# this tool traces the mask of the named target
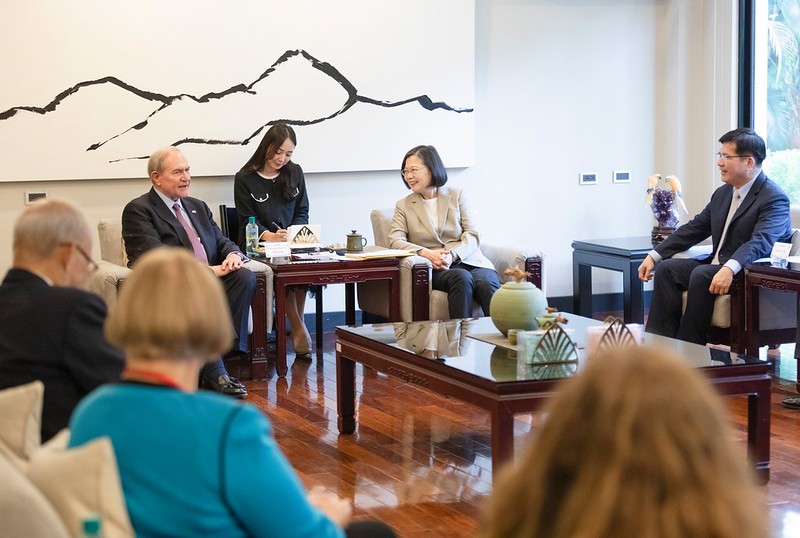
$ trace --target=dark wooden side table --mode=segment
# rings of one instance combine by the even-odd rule
[[[390,306],[391,321],[399,321],[399,258],[383,258],[381,259],[322,261],[266,261],[273,271],[273,286],[275,299],[276,369],[279,376],[284,377],[288,370],[286,354],[286,287],[292,285],[312,285],[345,284],[345,312],[347,325],[355,325],[355,283],[373,280],[389,280],[391,289]],[[265,366],[257,371],[254,364],[254,377],[263,377],[266,373]],[[317,321],[321,325],[321,313],[317,312]]]
[[[745,350],[748,355],[758,356],[758,347],[764,344],[760,333],[759,298],[759,293],[762,288],[785,292],[794,292],[800,300],[800,263],[789,263],[785,266],[774,266],[769,262],[760,262],[746,266],[745,285],[745,303],[747,307],[745,334]],[[800,303],[797,312],[797,322],[794,337],[796,343],[800,337]],[[783,334],[777,340],[785,342],[791,341],[792,334]],[[795,359],[800,360],[800,346],[795,345]],[[800,393],[800,369],[798,369],[797,389]]]
[[[644,323],[644,293],[643,284],[638,277],[638,267],[653,247],[650,236],[637,236],[620,238],[581,240],[573,241],[573,312],[581,316],[592,317],[592,267],[607,269],[622,272],[623,276],[623,299],[624,319],[625,323]]]

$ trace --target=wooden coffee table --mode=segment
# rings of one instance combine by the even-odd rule
[[[284,377],[288,371],[286,355],[286,287],[293,285],[312,285],[345,284],[345,317],[347,325],[355,325],[355,283],[377,280],[388,280],[390,284],[390,315],[393,320],[399,319],[399,258],[384,258],[382,259],[322,261],[285,261],[270,260],[264,261],[272,270],[276,312],[275,321],[276,343],[276,369],[279,376]],[[321,324],[321,312],[317,312],[318,331]],[[258,371],[263,376],[265,372]]]
[[[426,351],[424,357],[401,345],[420,350],[403,339],[398,343],[398,335],[409,327],[403,323],[391,323],[368,325],[358,327],[342,326],[336,328],[337,389],[338,427],[342,434],[354,433],[356,426],[355,385],[355,364],[360,363],[441,395],[452,397],[485,409],[491,414],[492,462],[494,468],[513,456],[513,418],[515,414],[536,411],[558,390],[558,383],[566,376],[575,375],[563,368],[544,372],[541,367],[524,366],[519,370],[515,359],[510,359],[505,348],[472,338],[464,345],[463,331],[467,331],[474,335],[498,333],[488,317],[475,320],[453,320],[445,322],[413,322],[418,323],[444,323],[449,335],[459,333],[460,346],[450,345],[447,350]],[[769,477],[770,409],[770,373],[767,361],[742,358],[736,355],[685,342],[645,333],[645,342],[669,347],[689,365],[699,368],[721,395],[748,395],[748,453],[761,481],[766,483]],[[571,314],[565,314],[579,348],[584,347],[586,327],[600,322]],[[425,356],[445,355],[444,360],[433,360]]]

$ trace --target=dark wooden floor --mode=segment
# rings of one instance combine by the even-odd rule
[[[357,365],[357,401],[358,427],[354,435],[339,435],[337,428],[334,343],[331,331],[325,337],[324,353],[311,362],[294,361],[286,378],[278,378],[273,369],[266,380],[246,381],[250,394],[248,401],[262,410],[271,421],[277,441],[308,488],[319,484],[341,496],[353,499],[356,519],[376,518],[393,526],[401,537],[454,537],[475,535],[481,504],[491,491],[490,417],[484,410],[433,393]],[[769,501],[774,536],[800,537],[800,412],[782,408],[779,401],[793,393],[796,362],[789,351],[783,350],[784,359],[777,358],[773,384],[771,482],[764,488]],[[742,397],[726,398],[733,426],[745,457],[746,400]],[[515,443],[519,451],[540,419],[539,415],[517,415]]]

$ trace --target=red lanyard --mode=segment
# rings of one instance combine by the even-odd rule
[[[163,374],[142,369],[135,369],[125,368],[121,375],[122,380],[140,381],[153,384],[162,385],[181,390],[180,385],[172,378]]]

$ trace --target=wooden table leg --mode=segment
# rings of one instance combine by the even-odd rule
[[[323,315],[324,311],[323,306],[323,292],[324,286],[319,286],[316,297],[316,311],[315,315],[316,327],[316,345],[317,349],[321,349],[323,346],[323,335],[324,331],[323,324]]]
[[[765,484],[769,481],[770,463],[770,424],[771,398],[770,381],[767,379],[762,382],[757,393],[748,396],[748,454],[756,469],[757,477],[760,483]]]
[[[800,395],[800,293],[796,294],[798,304],[797,305],[796,328],[795,349],[794,354],[794,358],[798,361],[798,365],[796,367],[796,375],[797,377],[796,390]]]
[[[355,362],[342,356],[337,348],[336,358],[337,380],[337,394],[338,428],[341,434],[352,434],[355,430]]]
[[[492,412],[492,473],[493,479],[497,477],[500,467],[507,461],[513,460],[513,454],[514,450],[513,441],[513,414],[506,409],[504,409],[502,405],[498,405]]]
[[[592,313],[592,266],[581,264],[573,258],[573,312],[584,317],[591,317]]]
[[[355,283],[345,283],[345,320],[346,324],[352,326],[356,325],[355,306]]]
[[[400,297],[399,274],[396,277],[390,280],[390,287],[391,291],[390,298],[390,321],[401,321],[400,316]]]
[[[280,283],[277,278],[273,279],[275,294],[276,313],[275,320],[276,342],[276,368],[278,376],[282,377],[286,376],[288,370],[287,363],[286,320],[286,286]]]
[[[640,263],[637,261],[630,264],[627,272],[623,270],[623,295],[624,319],[625,323],[636,323],[640,324],[644,323],[644,296],[643,285],[638,276],[638,267]]]

